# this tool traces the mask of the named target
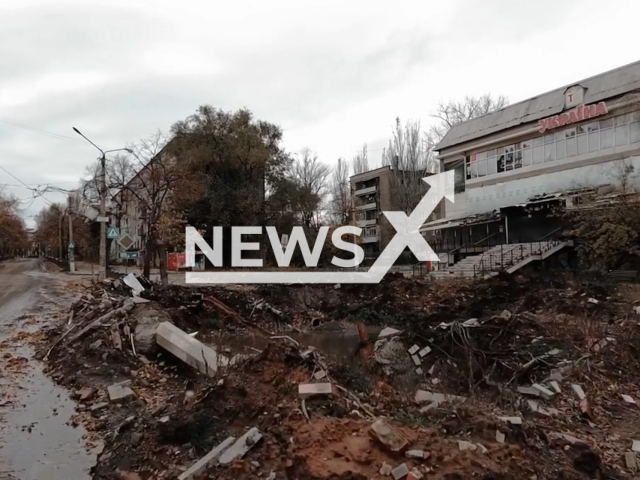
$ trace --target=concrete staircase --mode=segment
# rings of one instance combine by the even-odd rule
[[[514,272],[531,262],[537,260],[544,260],[569,244],[568,242],[552,241],[512,244],[495,246],[479,255],[466,257],[453,265],[432,272],[428,275],[435,279],[460,277],[475,278],[484,278],[494,275],[499,271]]]

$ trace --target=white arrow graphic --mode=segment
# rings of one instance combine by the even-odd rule
[[[454,171],[449,171],[421,179],[431,186],[410,216],[398,211],[383,212],[396,231],[396,234],[369,270],[363,272],[351,271],[283,272],[266,271],[250,272],[244,271],[238,272],[186,272],[186,282],[197,284],[296,284],[379,283],[407,246],[420,261],[439,261],[438,257],[420,233],[419,229],[443,198],[454,201]]]

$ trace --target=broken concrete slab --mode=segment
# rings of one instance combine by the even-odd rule
[[[626,466],[630,471],[635,472],[637,469],[637,456],[635,452],[625,452],[625,462]]]
[[[130,274],[126,276],[122,279],[124,283],[132,289],[135,295],[139,295],[141,292],[145,290],[141,283],[139,281],[132,272]]]
[[[150,300],[140,297],[137,296],[132,298],[134,304],[139,304],[150,303]]]
[[[470,451],[474,451],[478,449],[477,445],[467,441],[462,440],[458,440],[458,444],[460,452],[461,451],[465,451],[469,450]]]
[[[412,355],[411,358],[416,366],[420,366],[421,365],[421,361],[419,357],[416,355]]]
[[[419,346],[414,344],[408,351],[409,354],[412,355],[416,354],[416,352],[418,352],[420,348]]]
[[[501,432],[498,430],[496,430],[496,441],[499,443],[504,443],[506,438],[505,434]]]
[[[422,369],[423,368],[416,368],[415,372],[417,373],[415,374],[422,375],[424,373]]]
[[[379,333],[378,338],[383,338],[388,336],[395,335],[401,333],[401,331],[390,327],[386,327]]]
[[[554,396],[554,392],[551,391],[545,387],[537,383],[535,383],[531,386],[539,392],[539,396],[547,400],[551,400]]]
[[[556,393],[561,393],[561,390],[558,382],[553,380],[549,382],[550,386],[554,389]]]
[[[320,380],[326,377],[326,371],[324,370],[320,370],[316,372],[313,375],[316,380]]]
[[[195,368],[202,373],[213,376],[217,373],[218,365],[218,355],[215,351],[198,340],[190,336],[170,322],[162,322],[158,327],[156,331],[156,341],[158,345],[168,351],[187,364]]]
[[[563,376],[561,372],[559,371],[555,371],[550,374],[549,379],[557,382],[561,382],[563,380]]]
[[[418,352],[418,354],[421,358],[425,356],[431,352],[431,349],[428,345]]]
[[[221,454],[217,462],[221,465],[226,465],[236,460],[245,456],[248,451],[252,449],[255,444],[259,442],[262,437],[262,433],[255,427],[254,427],[242,436],[231,446]]]
[[[622,397],[625,402],[631,404],[636,404],[635,400],[630,396],[625,394],[621,394]]]
[[[416,468],[413,468],[409,473],[406,478],[406,480],[422,480],[424,477],[422,473]]]
[[[262,435],[256,427],[252,428],[241,437],[230,447],[221,454],[219,458],[219,464],[225,465],[243,457],[262,437]]]
[[[410,472],[406,464],[404,463],[400,465],[393,469],[391,473],[394,479],[395,480],[399,480],[407,476]]]
[[[383,445],[392,452],[400,452],[407,446],[408,440],[402,435],[400,431],[396,429],[384,421],[379,419],[374,422],[370,427],[370,433]]]
[[[131,383],[130,379],[126,381],[111,385],[107,389],[110,401],[118,401],[134,395],[134,393],[129,386]]]
[[[426,456],[423,450],[409,450],[405,452],[405,456],[408,458],[413,459],[422,459]]]
[[[632,451],[636,452],[640,452],[640,440],[632,440]]]
[[[303,384],[299,384],[299,398],[308,398],[314,395],[323,395],[332,394],[332,383],[307,383]]]
[[[576,394],[580,400],[583,400],[587,397],[586,396],[581,386],[576,384],[572,384],[571,386],[573,390]]]
[[[230,436],[212,450],[179,476],[177,480],[190,480],[204,472],[208,468],[213,465],[222,453],[235,441],[235,437]]]
[[[417,390],[414,398],[416,403],[435,402],[439,403],[448,402],[462,402],[466,401],[466,397],[459,396],[439,393],[434,393],[429,391],[423,390]]]
[[[477,447],[480,449],[480,453],[485,455],[489,453],[489,450],[483,445],[479,443],[476,443]]]
[[[90,407],[90,411],[93,412],[100,410],[108,406],[108,403],[106,402],[100,402],[95,404]]]
[[[540,392],[535,388],[531,386],[532,387],[524,386],[520,386],[517,388],[517,392],[526,395],[536,396],[536,397],[540,396]]]
[[[563,433],[557,432],[552,432],[547,435],[551,439],[561,439],[573,445],[588,445],[588,443],[571,435]]]

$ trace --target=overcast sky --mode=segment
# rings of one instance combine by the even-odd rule
[[[438,101],[486,93],[507,96],[512,103],[639,59],[637,47],[640,2],[632,0],[526,0],[379,1],[333,0],[206,1],[194,0],[6,0],[0,2],[0,167],[0,185],[21,199],[27,223],[46,204],[12,176],[29,185],[51,184],[70,189],[98,154],[71,130],[73,125],[103,148],[114,149],[168,127],[204,103],[228,110],[247,107],[259,118],[277,123],[284,129],[285,147],[294,151],[306,146],[318,152],[321,159],[332,164],[339,157],[350,158],[366,142],[374,163],[379,161],[382,147],[386,145],[395,117],[421,120],[425,128]],[[60,194],[46,194],[48,201],[60,201]]]

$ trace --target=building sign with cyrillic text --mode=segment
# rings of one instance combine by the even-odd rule
[[[540,120],[538,121],[539,125],[539,130],[542,134],[547,130],[556,128],[589,119],[595,117],[607,114],[608,110],[607,106],[605,102],[600,102],[596,104],[586,105],[581,105],[567,112]]]

